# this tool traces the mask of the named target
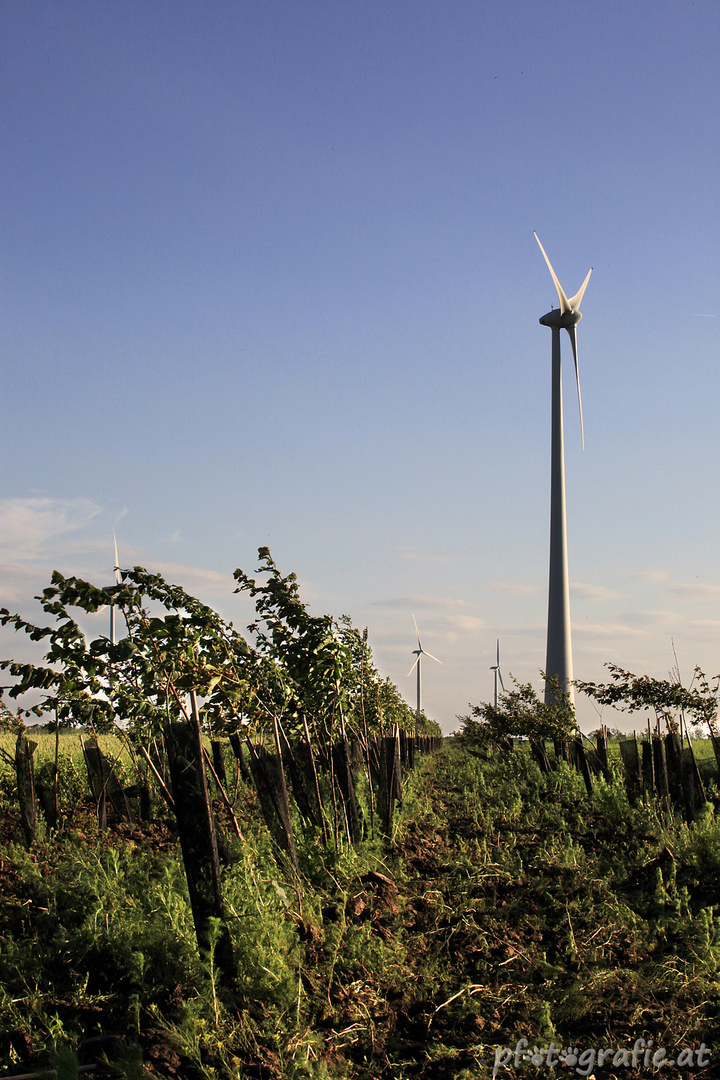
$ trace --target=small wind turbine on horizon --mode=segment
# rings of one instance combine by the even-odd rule
[[[551,450],[551,517],[547,642],[545,674],[547,678],[555,676],[574,704],[572,651],[569,594],[564,458],[560,330],[565,329],[569,335],[573,352],[580,418],[582,446],[584,450],[584,432],[579,377],[577,339],[577,325],[582,317],[579,308],[591,274],[591,268],[577,293],[569,300],[562,288],[538,236],[534,234],[555,285],[560,301],[560,308],[552,310],[540,318],[540,323],[552,329],[552,427]],[[545,702],[553,702],[556,697],[546,681]]]
[[[499,639],[497,639],[497,650],[496,663],[495,665],[491,665],[490,670],[494,672],[494,707],[497,708],[498,702],[498,681],[503,692],[505,691],[505,689],[500,666],[500,662]]]
[[[423,649],[415,616],[413,614],[413,619],[417,636],[418,648],[412,651],[416,659],[408,674],[407,678],[412,674],[413,670],[417,669],[417,703],[416,716],[419,723],[421,712],[421,657],[426,656],[435,661],[442,664],[440,660]]]

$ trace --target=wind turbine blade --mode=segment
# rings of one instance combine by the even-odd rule
[[[499,670],[500,661],[499,648],[499,639],[497,639],[497,658],[496,662]]]
[[[504,693],[505,689],[504,684],[500,668],[498,667],[498,675],[501,687]]]
[[[580,289],[569,301],[570,304],[573,309],[578,310],[592,272],[593,267],[591,267]]]
[[[113,529],[114,544],[115,554],[115,574],[117,585],[121,584],[120,579],[119,563],[117,543],[115,532]]]
[[[566,328],[571,340],[573,352],[577,389],[581,428],[582,447],[584,451],[584,432],[582,406],[579,377],[577,342],[577,327],[575,325]]]
[[[418,664],[420,660],[420,656],[423,654],[419,654],[417,658],[411,668],[406,677],[409,677],[413,672]]]
[[[546,253],[536,233],[534,233],[535,237],[549,269],[557,291],[560,301],[561,313],[565,314],[571,310],[571,305],[566,296],[562,288]]]
[[[424,655],[436,661],[437,662],[442,664],[442,661],[427,652],[423,650],[422,655]]]
[[[421,651],[422,651],[422,647],[418,628],[416,620],[414,614],[413,615],[413,619],[415,627],[418,642],[418,646]]]

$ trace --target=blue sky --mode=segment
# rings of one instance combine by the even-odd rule
[[[427,648],[444,662],[426,667],[424,704],[448,730],[469,703],[489,699],[496,637],[505,673],[536,681],[544,660],[549,520],[550,335],[537,319],[558,300],[532,233],[536,229],[567,293],[573,294],[593,265],[578,336],[587,449],[582,453],[569,350],[564,346],[567,490],[576,676],[600,680],[606,660],[664,678],[673,664],[673,639],[682,671],[720,671],[718,261],[720,8],[713,2],[234,2],[5,2],[0,9],[2,373],[0,407],[4,467],[0,503],[0,589],[4,602],[27,613],[53,568],[110,582],[116,529],[122,563],[157,567],[243,626],[251,614],[232,593],[232,569],[255,570],[257,547],[267,544],[283,571],[295,570],[314,612],[346,613],[368,631],[378,665],[412,700],[413,612]],[[598,717],[581,701],[579,716],[587,731]],[[21,643],[4,635],[3,655],[19,654]]]

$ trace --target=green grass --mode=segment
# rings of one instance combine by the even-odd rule
[[[564,765],[546,777],[523,750],[482,760],[449,745],[405,779],[404,804],[389,841],[324,851],[296,818],[301,875],[297,880],[274,852],[252,791],[240,785],[236,811],[246,842],[233,842],[234,860],[223,868],[223,888],[235,960],[235,986],[223,986],[212,962],[198,953],[178,846],[162,806],[157,824],[143,829],[121,826],[100,834],[91,807],[78,807],[54,837],[40,840],[29,854],[12,839],[15,809],[9,768],[0,789],[3,840],[0,859],[0,1029],[31,1041],[33,1056],[8,1060],[18,1073],[49,1062],[59,1050],[83,1054],[83,1040],[101,1033],[121,1033],[114,1076],[255,1079],[262,1060],[267,1080],[309,1077],[359,1080],[445,1079],[482,1080],[491,1076],[496,1049],[527,1038],[530,1045],[629,1046],[640,1035],[672,1048],[713,1042],[720,1034],[716,1005],[720,989],[720,828],[711,804],[693,826],[672,821],[652,804],[629,804],[623,785],[597,782],[590,799],[579,776]],[[83,764],[77,736],[62,736],[65,770],[82,778]],[[501,1076],[538,1076],[537,1068],[528,1063]]]
[[[132,759],[123,740],[116,735],[105,734],[96,736],[98,744],[103,754],[115,764],[120,764],[122,770],[132,770]],[[45,731],[37,732],[29,727],[26,732],[28,738],[38,745],[33,755],[36,770],[46,763],[54,763],[56,740],[54,733]],[[60,732],[59,743],[59,753],[62,758],[73,763],[75,767],[85,767],[80,740],[80,734],[76,731],[65,731]],[[0,735],[0,749],[14,757],[17,736],[3,731]],[[9,769],[9,764],[0,757],[0,771]],[[83,733],[84,740],[91,736],[87,733]]]

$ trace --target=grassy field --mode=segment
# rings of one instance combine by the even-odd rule
[[[449,744],[406,779],[403,804],[389,840],[367,838],[358,849],[323,850],[314,831],[296,820],[300,876],[294,876],[271,845],[253,790],[240,785],[235,808],[245,841],[231,841],[222,879],[236,968],[233,986],[224,985],[197,948],[173,820],[161,805],[152,825],[113,824],[101,834],[88,796],[77,735],[62,736],[64,769],[76,777],[76,803],[69,804],[61,830],[26,852],[21,845],[10,769],[3,768],[0,790],[0,1046],[8,1071],[20,1072],[55,1062],[59,1075],[73,1075],[74,1063],[110,1059],[97,1076],[234,1080],[404,1080],[479,1080],[546,1075],[531,1059],[494,1067],[521,1039],[546,1054],[551,1043],[564,1052],[570,1075],[633,1078],[655,1074],[643,1068],[600,1066],[590,1052],[599,1046],[619,1053],[642,1037],[675,1053],[716,1046],[720,1030],[716,1004],[720,991],[720,828],[712,804],[688,827],[651,803],[630,805],[622,785],[598,782],[589,798],[580,777],[564,765],[545,777],[522,751],[480,760]],[[43,736],[43,760],[54,754],[54,736]],[[693,1069],[692,1076],[716,1076],[718,1071]],[[218,802],[217,815],[228,836],[227,820]]]
[[[37,732],[30,727],[25,734],[38,745],[34,755],[36,763],[54,760],[56,739],[54,732],[41,731]],[[115,735],[97,735],[98,743],[104,755],[115,761],[120,760],[131,763],[130,756],[122,739]],[[76,757],[82,761],[82,752],[79,732],[62,730],[59,739],[59,753],[66,757]],[[14,755],[16,736],[10,733],[0,733],[0,749],[11,755]],[[83,738],[89,737],[84,733]]]

